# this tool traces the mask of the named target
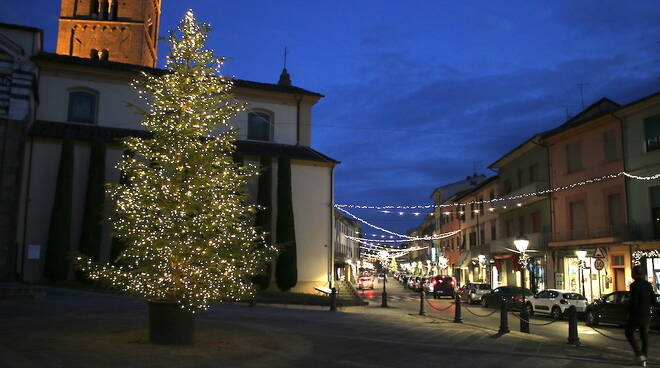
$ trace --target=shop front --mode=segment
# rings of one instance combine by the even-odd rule
[[[555,275],[555,288],[583,294],[590,302],[606,294],[616,291],[626,291],[632,281],[630,274],[630,258],[629,247],[624,245],[607,246],[564,249],[557,252],[557,271]],[[598,247],[603,254],[595,254]]]
[[[648,280],[654,287],[655,292],[658,293],[660,289],[660,250],[657,244],[640,246],[632,254],[632,264],[641,266]]]

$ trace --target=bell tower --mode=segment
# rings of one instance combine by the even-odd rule
[[[62,0],[57,43],[57,54],[140,65],[155,68],[157,59],[157,45],[159,24],[161,8],[161,0]]]

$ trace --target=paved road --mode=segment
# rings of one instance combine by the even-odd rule
[[[595,330],[580,321],[578,327],[579,336],[583,345],[606,347],[624,352],[630,352],[630,347],[625,338],[623,328],[612,326],[600,326]],[[399,282],[392,278],[388,278],[387,289],[389,302],[394,306],[409,313],[419,313],[420,298],[419,294],[403,287]],[[490,308],[484,308],[479,305],[469,305],[462,303],[462,315],[464,322],[497,330],[500,324],[500,312]],[[530,333],[551,338],[559,342],[567,342],[568,324],[566,320],[560,320],[545,326],[530,325]],[[428,302],[436,308],[444,311],[439,311],[426,304],[426,311],[429,316],[450,320],[454,319],[454,308],[450,306],[451,300],[447,298],[435,299],[429,298]],[[380,280],[377,289],[360,291],[364,298],[375,304],[380,305],[382,285],[382,280]],[[656,352],[660,355],[660,335],[656,332],[652,332],[650,338],[650,350]],[[520,320],[510,312],[509,317],[509,326],[510,330],[520,331]],[[529,319],[532,324],[546,324],[552,321],[549,317],[539,316]],[[495,312],[487,317],[479,317],[474,314],[486,315]]]

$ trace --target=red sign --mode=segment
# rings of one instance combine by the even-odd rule
[[[599,271],[603,269],[605,264],[604,265],[604,261],[601,259],[596,259],[594,262],[594,268]]]

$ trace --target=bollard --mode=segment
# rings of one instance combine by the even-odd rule
[[[572,305],[568,310],[568,317],[569,321],[568,326],[568,344],[576,346],[580,346],[580,340],[578,335],[578,331],[577,312],[576,307]]]
[[[419,315],[421,315],[423,316],[427,314],[425,310],[425,292],[422,290],[420,293],[420,308]]]
[[[505,334],[510,332],[508,325],[508,314],[507,310],[506,301],[503,297],[501,300],[500,308],[500,312],[501,318],[500,325],[498,333],[501,334]]]
[[[454,323],[463,323],[462,319],[461,308],[461,302],[460,297],[456,292],[455,297],[455,310]]]
[[[337,291],[335,287],[333,287],[330,295],[330,310],[328,311],[335,312],[337,311]]]
[[[520,332],[526,333],[530,333],[529,320],[530,317],[526,305],[522,305],[522,308],[520,314]]]

